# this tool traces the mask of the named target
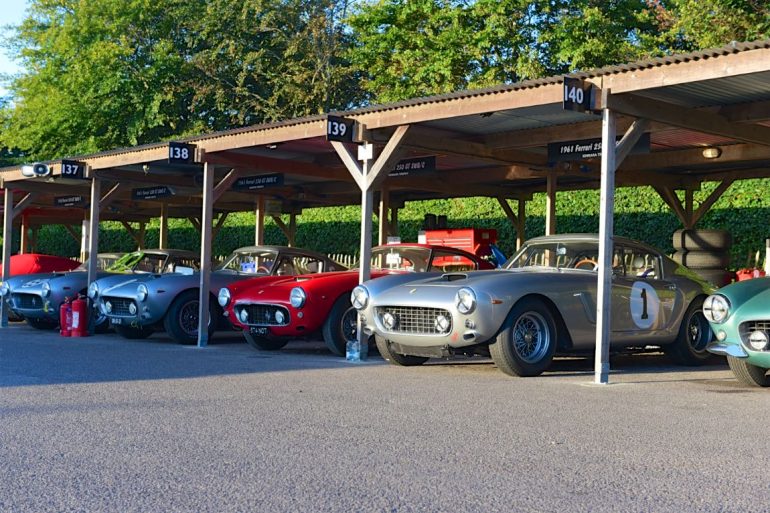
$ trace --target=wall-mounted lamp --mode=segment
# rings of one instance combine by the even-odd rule
[[[702,150],[702,154],[704,158],[711,159],[719,158],[722,154],[722,150],[717,147],[707,147]]]

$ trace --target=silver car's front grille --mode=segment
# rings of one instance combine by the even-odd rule
[[[128,298],[112,297],[103,297],[105,306],[109,303],[111,304],[111,309],[108,309],[107,313],[111,316],[126,317],[133,317],[137,315],[130,313],[129,307],[134,301]]]
[[[749,338],[751,334],[757,331],[763,331],[770,339],[770,320],[755,320],[741,323],[739,326],[739,332],[742,342],[747,345],[749,344]]]
[[[234,312],[237,318],[244,324],[251,326],[284,326],[289,324],[290,318],[288,310],[284,307],[279,305],[261,304],[240,304],[234,306]],[[248,316],[246,323],[242,321],[242,312],[245,311]],[[276,318],[279,312],[283,316],[280,323]]]
[[[16,308],[21,309],[26,309],[30,310],[43,308],[44,302],[41,296],[33,294],[17,293],[12,293],[12,301]]]
[[[444,309],[423,307],[385,306],[375,307],[375,313],[380,325],[390,332],[397,333],[429,335],[442,335],[451,332],[452,326],[452,316],[450,312]],[[383,316],[389,312],[395,319],[395,326],[390,329],[383,320]],[[442,330],[437,322],[440,315],[447,321]]]

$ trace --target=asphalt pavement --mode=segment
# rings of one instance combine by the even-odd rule
[[[257,352],[233,335],[216,337],[207,348],[177,346],[161,333],[140,342],[109,335],[70,339],[15,324],[0,331],[0,512],[548,512],[561,511],[624,512],[765,512],[770,502],[767,459],[770,454],[770,391],[741,387],[721,360],[697,369],[672,366],[660,353],[613,358],[610,385],[593,385],[593,359],[558,359],[552,370],[537,378],[516,379],[501,374],[488,359],[430,363],[422,367],[400,368],[387,364],[377,356],[357,365],[332,356],[320,342],[293,342],[280,352]]]

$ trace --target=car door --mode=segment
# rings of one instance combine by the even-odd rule
[[[644,248],[627,245],[616,245],[613,256],[612,319],[613,342],[627,343],[650,341],[671,324],[676,300],[676,287],[671,281],[665,280],[662,274],[662,262],[658,254]]]

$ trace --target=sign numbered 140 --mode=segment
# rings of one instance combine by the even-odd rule
[[[580,79],[564,77],[563,88],[564,88],[563,109],[568,110],[583,112],[590,110],[591,104],[591,84],[587,83]]]

